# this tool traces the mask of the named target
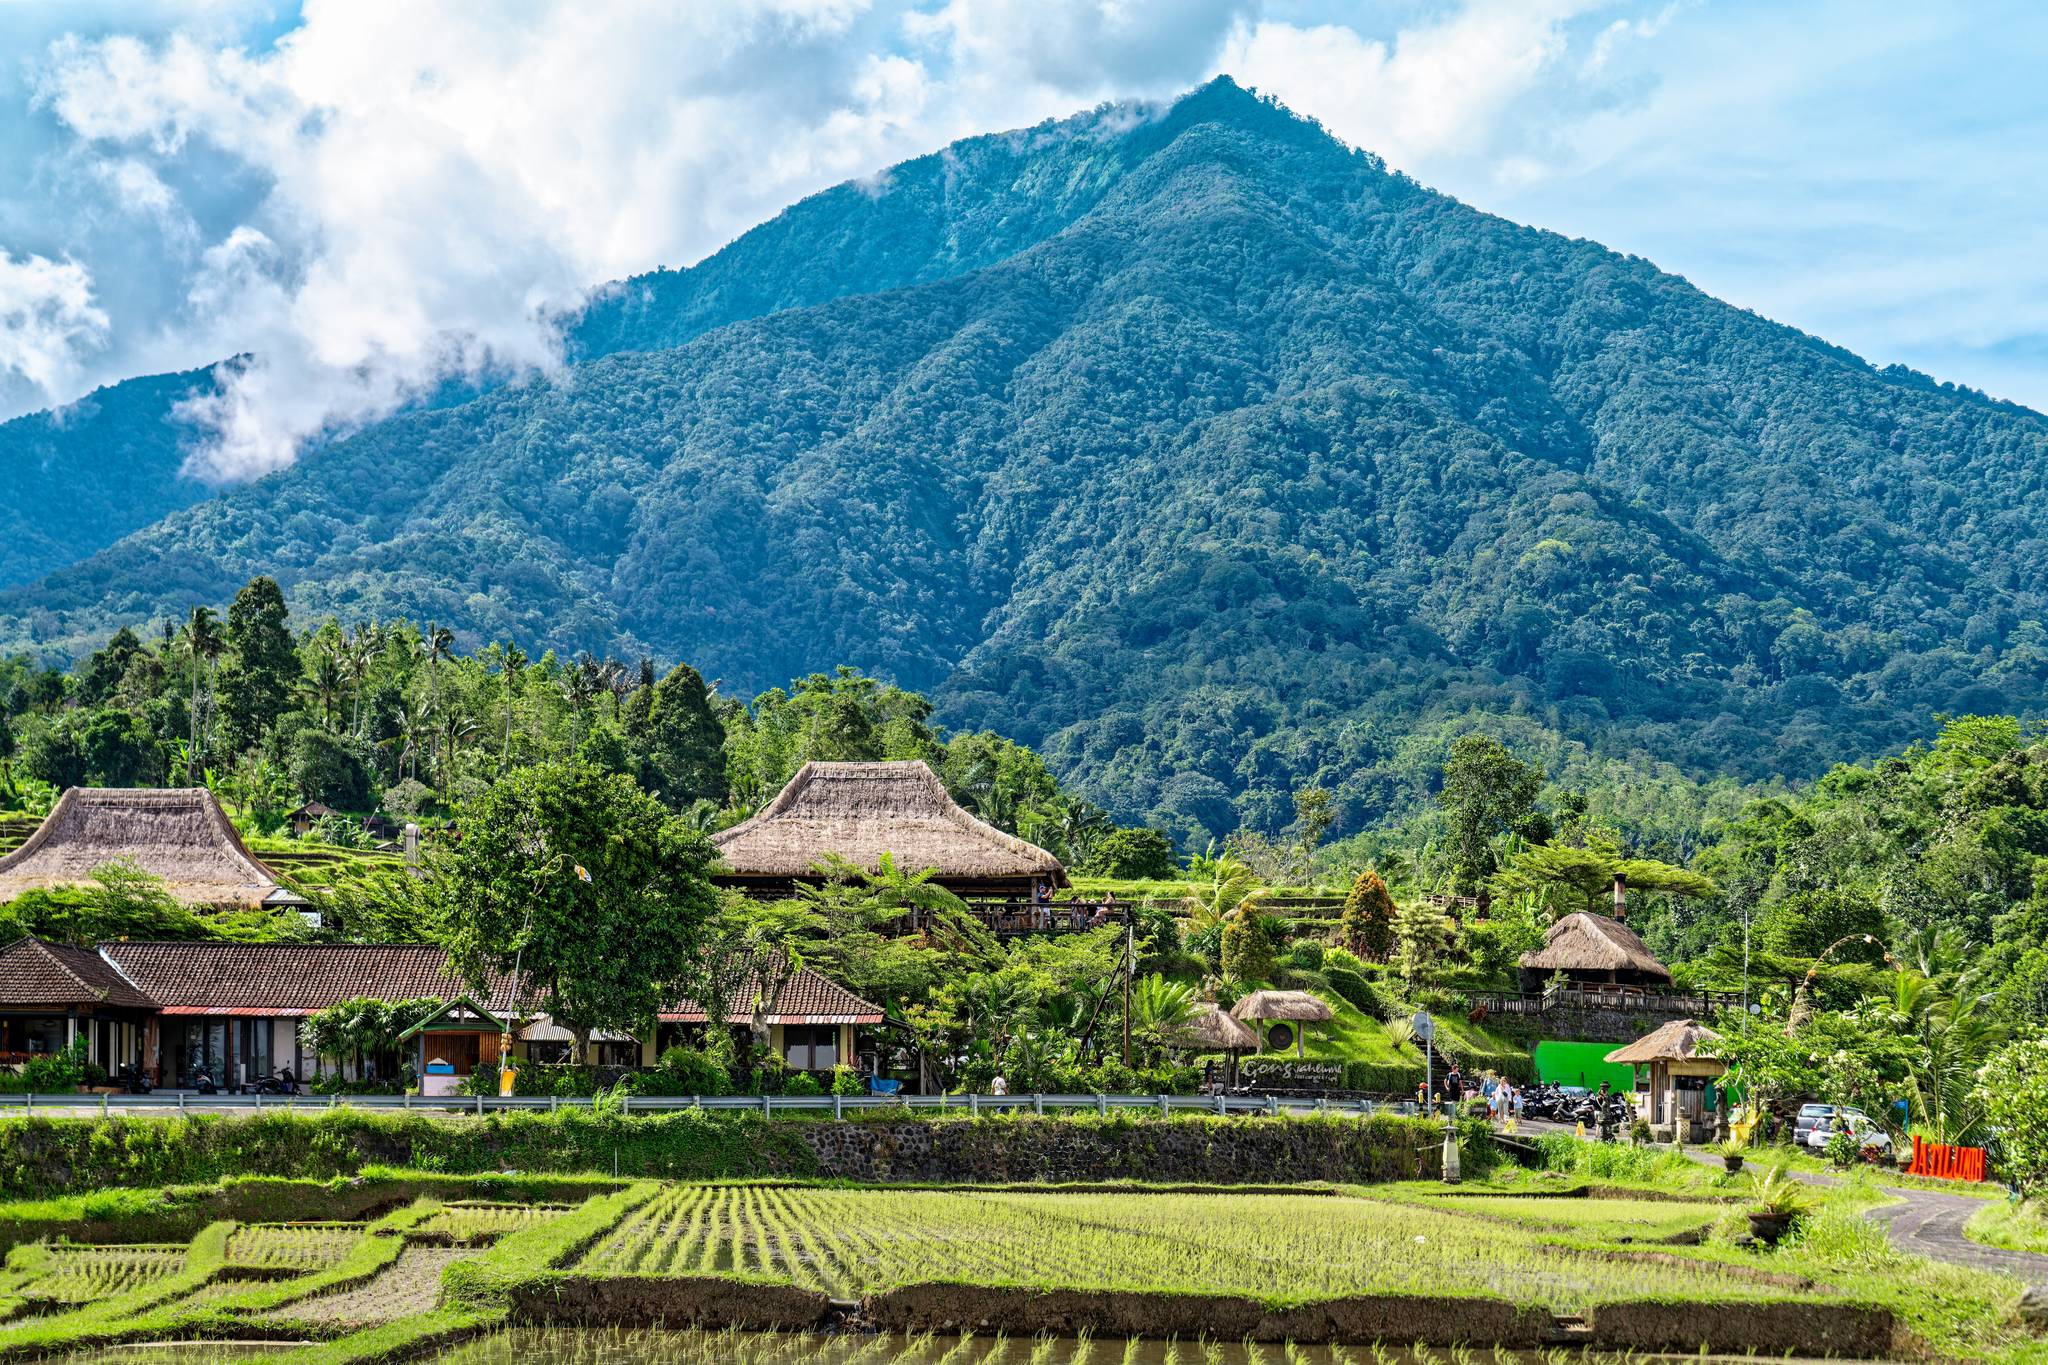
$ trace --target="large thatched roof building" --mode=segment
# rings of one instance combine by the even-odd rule
[[[868,871],[876,870],[885,851],[907,870],[937,869],[936,881],[962,896],[1017,897],[1039,888],[1067,885],[1065,869],[1050,852],[977,819],[953,800],[935,773],[922,761],[888,762],[807,763],[769,805],[746,822],[712,836],[726,866],[720,880],[762,894],[778,894],[796,882],[815,878],[817,867],[833,855]]]
[[[1548,928],[1544,947],[1522,955],[1519,961],[1525,991],[1540,991],[1554,974],[1562,971],[1574,988],[1622,987],[1656,988],[1670,985],[1670,970],[1652,954],[1643,940],[1619,920],[1587,912],[1566,915]]]
[[[89,884],[96,868],[124,860],[161,879],[170,895],[186,905],[253,906],[280,891],[275,873],[249,852],[211,792],[203,788],[165,789],[69,788],[42,824],[21,847],[0,860],[0,902],[30,890]]]

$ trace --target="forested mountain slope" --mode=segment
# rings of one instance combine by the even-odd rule
[[[212,493],[204,483],[181,476],[186,445],[196,434],[173,419],[173,407],[182,399],[210,387],[210,377],[201,372],[138,378],[103,388],[62,410],[25,415],[0,424],[0,585],[26,584]]]
[[[1123,169],[1178,132],[1176,115],[1132,125],[1130,115],[1110,108],[1044,128],[970,139],[897,167],[876,181],[843,185],[806,199],[689,270],[655,272],[598,288],[580,316],[562,319],[568,355],[583,361],[618,351],[664,349],[735,320],[957,274],[1000,259],[1054,233],[1092,206]],[[186,455],[204,433],[175,416],[176,403],[212,383],[206,371],[131,380],[107,387],[65,410],[0,423],[0,587],[28,584],[219,490],[181,474]],[[479,386],[453,381],[418,406],[431,408],[469,401]]]
[[[1936,711],[2041,710],[2048,650],[2040,625],[2048,420],[1892,371],[1712,299],[1639,260],[1495,219],[1395,175],[1282,110],[1221,81],[1122,131],[1101,116],[973,145],[955,175],[944,156],[806,202],[692,273],[633,282],[587,324],[615,354],[445,410],[406,414],[310,454],[293,469],[194,507],[0,602],[0,637],[77,648],[122,621],[223,599],[252,572],[276,573],[302,612],[432,618],[477,636],[686,659],[740,691],[844,661],[935,691],[949,724],[993,727],[1038,747],[1090,797],[1187,834],[1285,822],[1287,793],[1314,780],[1341,794],[1344,830],[1405,801],[1418,745],[1473,717],[1713,774],[1801,773],[1926,732]]]

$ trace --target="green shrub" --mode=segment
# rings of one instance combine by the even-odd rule
[[[1295,943],[1289,955],[1290,963],[1293,967],[1310,971],[1316,971],[1324,968],[1326,955],[1324,945],[1314,940],[1303,940]]]
[[[1331,990],[1367,1016],[1384,1021],[1398,1017],[1399,1006],[1381,985],[1351,968],[1327,962],[1322,974]]]
[[[841,1063],[833,1069],[831,1088],[831,1093],[841,1096],[858,1096],[866,1093],[866,1081],[854,1067]]]
[[[724,1096],[734,1092],[730,1075],[722,1064],[702,1049],[678,1044],[662,1054],[659,1069],[664,1084],[675,1087],[652,1093],[685,1095]]]
[[[786,1082],[782,1093],[787,1096],[812,1097],[824,1094],[824,1089],[814,1077],[807,1072],[798,1071],[791,1074]]]

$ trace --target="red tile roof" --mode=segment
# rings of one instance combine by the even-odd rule
[[[154,1010],[156,1004],[93,950],[62,945],[34,938],[24,938],[0,950],[0,1001],[10,1005],[71,1007],[81,1005],[105,1005]]]
[[[771,1001],[765,1017],[771,1022],[790,1024],[815,1023],[880,1023],[883,1017],[880,1007],[853,994],[812,969],[802,968],[784,985],[778,998]],[[729,995],[727,1024],[741,1024],[751,1019],[754,999],[763,991],[759,976],[750,970],[737,980]],[[685,998],[659,1017],[665,1022],[707,1022],[709,1013],[703,1003]]]
[[[366,997],[393,1000],[432,997],[451,999],[465,992],[465,984],[448,973],[446,950],[431,945],[257,944],[193,942],[116,942],[101,945],[101,953],[168,1013],[266,1014],[288,1016],[313,1013],[348,999]],[[485,1004],[495,1009],[511,1009],[510,978],[492,980]]]
[[[313,1013],[347,999],[368,997],[391,1000],[434,997],[451,1000],[465,992],[465,985],[447,973],[445,950],[431,945],[271,944],[170,942],[101,944],[100,955],[131,983],[138,1000],[155,1002],[171,1015],[212,1014],[295,1016]],[[882,1010],[807,967],[787,983],[767,1013],[772,1023],[881,1022]],[[496,1012],[510,1014],[516,1005],[510,976],[495,976],[476,1001]],[[750,971],[731,991],[733,1024],[748,1020],[759,984]],[[685,999],[660,1016],[669,1022],[703,1022],[707,1016],[701,1003]],[[0,973],[0,1004],[15,1001],[6,976]],[[522,992],[516,1003],[530,1010],[538,1008],[531,995]],[[102,958],[82,950],[65,950],[97,962]]]

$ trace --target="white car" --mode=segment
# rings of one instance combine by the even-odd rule
[[[1859,1150],[1875,1150],[1888,1155],[1892,1149],[1891,1141],[1884,1131],[1865,1115],[1852,1110],[1845,1110],[1838,1116],[1831,1116],[1820,1119],[1806,1136],[1806,1144],[1815,1151],[1823,1151],[1836,1132],[1838,1124],[1845,1126],[1847,1132],[1857,1141]]]

